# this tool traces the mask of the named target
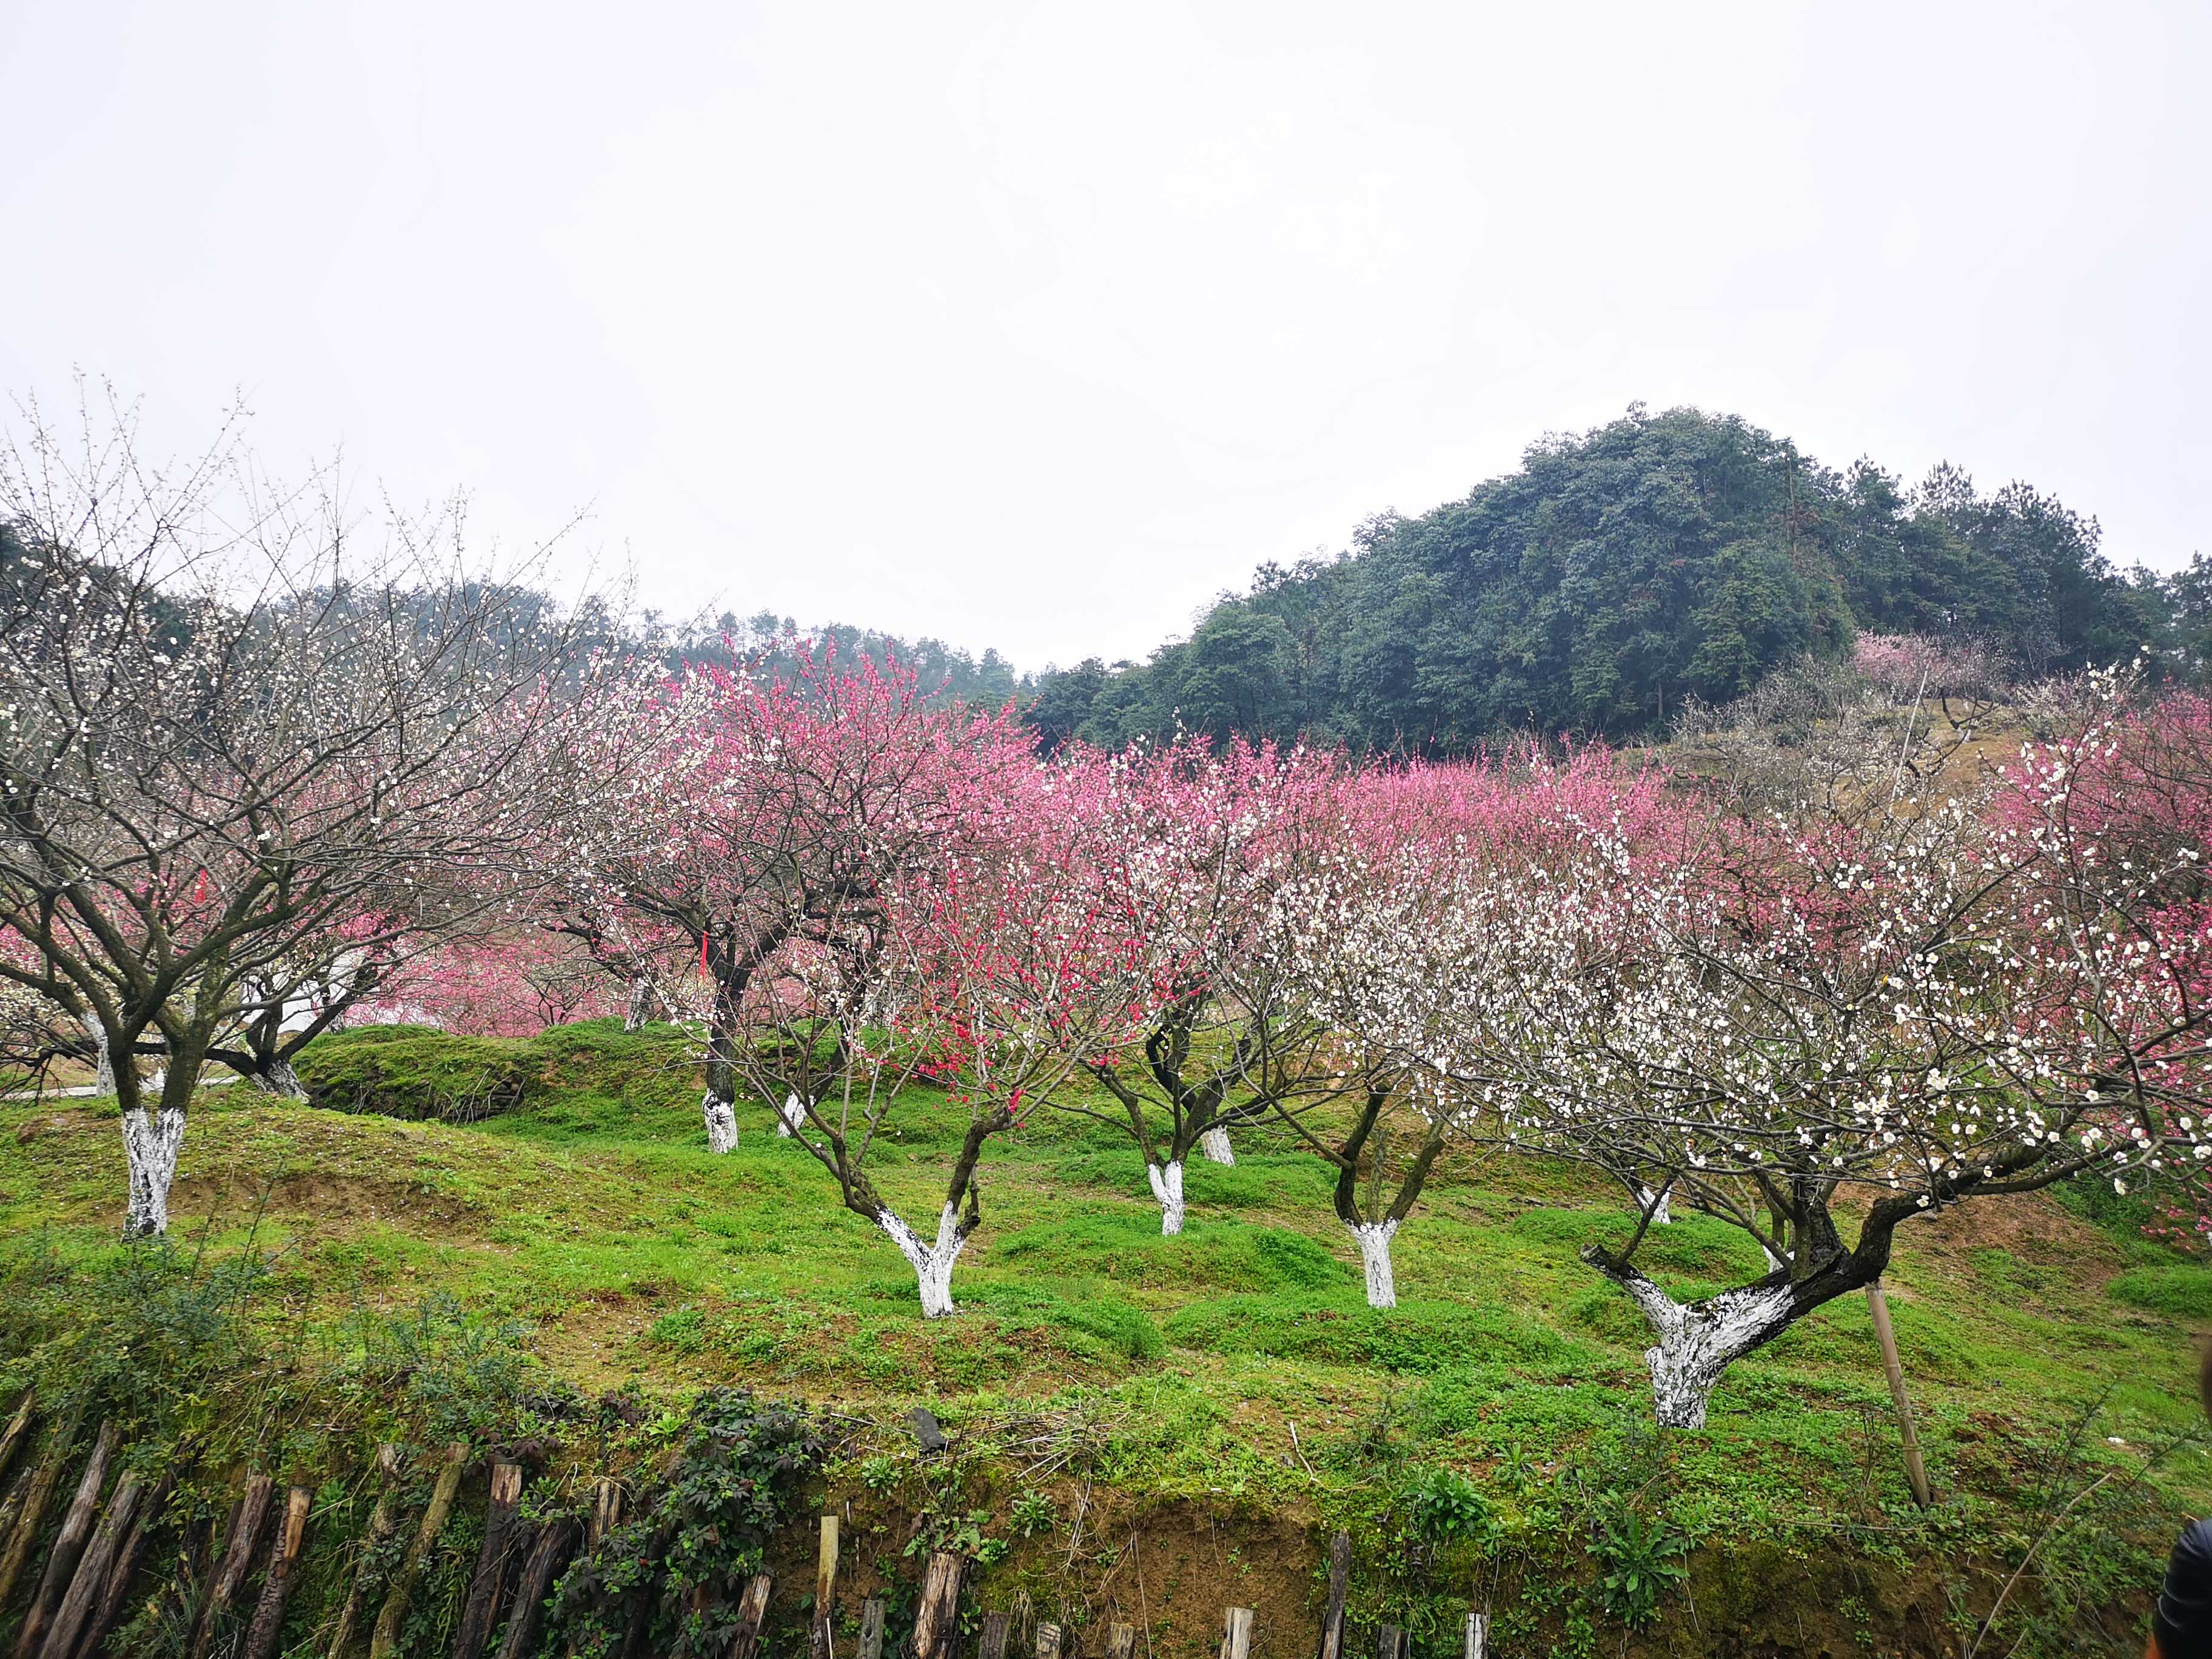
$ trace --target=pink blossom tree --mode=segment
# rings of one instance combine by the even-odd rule
[[[997,775],[1029,769],[1028,747],[1011,716],[933,707],[909,670],[862,659],[849,669],[799,651],[796,677],[765,678],[716,664],[688,668],[672,677],[612,676],[602,690],[600,746],[611,785],[584,791],[548,826],[546,857],[556,870],[549,925],[571,933],[610,962],[691,963],[697,988],[659,985],[661,1000],[683,1001],[705,1030],[703,1115],[709,1147],[725,1152],[737,1144],[736,1097],[756,979],[793,953],[842,962],[862,981],[879,965],[889,894],[919,872],[941,866],[973,829],[990,823]]]
[[[981,1221],[981,1164],[991,1140],[1017,1130],[1089,1058],[1122,1036],[1153,975],[1149,947],[1133,921],[1143,901],[1103,848],[1094,804],[1054,787],[1054,780],[1029,766],[967,776],[989,791],[988,803],[954,789],[947,800],[969,811],[967,834],[945,854],[878,886],[864,934],[854,930],[824,941],[794,932],[761,962],[734,1012],[733,1066],[757,1095],[785,1101],[795,1138],[835,1180],[844,1207],[884,1231],[913,1267],[925,1317],[951,1314],[951,1272]],[[896,1121],[941,1099],[966,1117],[963,1134],[942,1184],[933,1232],[908,1218],[878,1184],[875,1169]]]

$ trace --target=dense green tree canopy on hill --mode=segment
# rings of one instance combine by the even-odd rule
[[[2167,581],[2117,573],[2098,550],[2098,526],[2022,483],[1984,498],[1957,468],[1939,467],[1916,489],[1865,460],[1838,473],[1741,419],[1682,409],[1653,416],[1638,406],[1605,428],[1536,443],[1518,470],[1417,519],[1386,514],[1362,526],[1346,555],[1262,568],[1248,593],[1224,596],[1191,633],[1137,665],[1088,661],[1045,678],[1031,715],[1047,746],[1076,735],[1110,745],[1176,730],[1309,734],[1364,748],[1450,753],[1510,729],[1629,736],[1658,728],[1687,696],[1716,702],[1740,695],[1780,661],[1844,654],[1856,631],[1935,632],[1985,639],[2022,674],[2041,674],[2118,657],[2165,636],[2184,611],[2188,573]]]

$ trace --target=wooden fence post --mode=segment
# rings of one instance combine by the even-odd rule
[[[1387,1624],[1379,1627],[1377,1659],[1409,1659],[1410,1642],[1407,1631],[1401,1627]]]
[[[540,1526],[525,1567],[500,1653],[501,1659],[523,1659],[533,1647],[544,1615],[544,1605],[555,1580],[574,1552],[579,1530],[574,1521],[563,1518],[546,1521]]]
[[[380,1479],[380,1492],[363,1534],[353,1583],[341,1612],[326,1659],[343,1659],[353,1644],[353,1638],[373,1577],[373,1560],[380,1547],[396,1531],[398,1521],[393,1483],[399,1467],[400,1451],[398,1446],[388,1443],[379,1446],[375,1459]]]
[[[30,1659],[40,1651],[46,1632],[68,1590],[79,1560],[92,1536],[100,1494],[118,1436],[112,1419],[102,1422],[95,1441],[21,1627],[15,1650],[16,1659]]]
[[[1466,1616],[1463,1659],[1485,1659],[1485,1654],[1488,1620],[1486,1613],[1470,1610]]]
[[[119,1547],[110,1566],[98,1599],[88,1618],[76,1650],[81,1659],[93,1659],[120,1616],[131,1585],[140,1567],[173,1486],[173,1473],[166,1473],[138,1509],[127,1537]]]
[[[515,1539],[515,1518],[522,1483],[522,1468],[514,1462],[494,1461],[490,1474],[484,1533],[477,1564],[466,1595],[455,1642],[453,1659],[480,1659],[498,1614]]]
[[[1221,1648],[1221,1659],[1249,1659],[1251,1636],[1255,1614],[1254,1609],[1231,1606],[1226,1611],[1224,1634]]]
[[[67,1465],[85,1407],[80,1401],[55,1425],[40,1462],[33,1473],[3,1553],[0,1553],[0,1605],[4,1605],[18,1580],[45,1517],[46,1510]]]
[[[448,1448],[420,1527],[403,1558],[374,1627],[370,1645],[370,1659],[397,1659],[401,1630],[427,1555],[447,1524],[463,1472],[467,1447],[457,1443]]]
[[[752,1577],[740,1599],[736,1624],[726,1659],[752,1659],[763,1629],[773,1586],[773,1576],[764,1572]]]
[[[1062,1628],[1057,1623],[1040,1621],[1035,1630],[1035,1659],[1061,1659]]]
[[[596,1549],[609,1531],[619,1524],[623,1506],[623,1493],[620,1483],[611,1476],[601,1476],[595,1481],[593,1500],[586,1534],[585,1547],[586,1550]]]
[[[820,1516],[819,1546],[813,1614],[810,1630],[809,1659],[833,1659],[835,1587],[839,1561],[839,1517],[834,1513]]]
[[[313,1495],[307,1487],[295,1486],[289,1489],[283,1515],[272,1540],[263,1587],[246,1636],[242,1659],[270,1659],[276,1649],[301,1552],[305,1528]]]
[[[250,1476],[224,1549],[216,1577],[203,1600],[195,1624],[190,1652],[192,1659],[204,1659],[211,1641],[214,1626],[246,1577],[274,1484],[270,1475],[257,1474]]]
[[[1124,1623],[1114,1623],[1109,1626],[1106,1659],[1133,1659],[1135,1641],[1137,1633],[1135,1626]]]
[[[990,1610],[984,1613],[979,1634],[978,1659],[1005,1659],[1011,1622],[1011,1616],[1004,1610]]]
[[[40,1650],[52,1659],[69,1659],[105,1585],[108,1573],[134,1522],[143,1492],[138,1475],[125,1472],[122,1476],[58,1607]]]
[[[964,1565],[963,1559],[956,1553],[942,1551],[932,1554],[928,1560],[916,1617],[913,1643],[913,1659],[951,1659],[956,1627],[957,1598]]]
[[[4,1433],[0,1435],[0,1477],[4,1477],[27,1440],[35,1410],[35,1389],[27,1389]]]
[[[1322,1626],[1319,1659],[1345,1659],[1346,1607],[1351,1559],[1351,1541],[1347,1532],[1339,1531],[1330,1540],[1328,1601]]]
[[[878,1595],[864,1599],[857,1659],[881,1659],[885,1613],[884,1599]]]

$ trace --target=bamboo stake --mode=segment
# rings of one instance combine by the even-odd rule
[[[752,1659],[762,1632],[773,1584],[772,1575],[763,1572],[751,1577],[741,1598],[735,1626],[726,1659]]]
[[[422,1522],[400,1564],[373,1632],[369,1659],[396,1659],[401,1629],[426,1557],[447,1523],[463,1472],[467,1447],[457,1443],[448,1448]]]
[[[496,1620],[515,1540],[515,1518],[522,1483],[522,1469],[513,1462],[495,1461],[491,1468],[484,1534],[477,1565],[468,1590],[454,1647],[454,1659],[480,1659]]]
[[[31,1475],[3,1554],[0,1554],[0,1606],[3,1606],[21,1575],[54,1492],[66,1467],[84,1407],[80,1401],[55,1425],[41,1460]]]
[[[211,1640],[214,1626],[246,1578],[274,1486],[270,1475],[258,1474],[250,1477],[225,1549],[218,1573],[199,1610],[190,1649],[191,1659],[204,1659]]]
[[[1062,1627],[1054,1622],[1039,1622],[1035,1630],[1035,1659],[1061,1659]]]
[[[1488,1624],[1487,1615],[1480,1612],[1469,1611],[1466,1616],[1464,1647],[1464,1659],[1484,1659]]]
[[[1232,1607],[1226,1609],[1224,1635],[1220,1651],[1222,1659],[1249,1659],[1252,1628],[1255,1615],[1253,1609]]]
[[[24,1620],[14,1650],[15,1659],[28,1659],[39,1653],[93,1532],[100,1497],[118,1437],[112,1419],[102,1423]]]
[[[247,1632],[242,1659],[270,1659],[281,1632],[286,1606],[296,1577],[305,1528],[313,1494],[306,1487],[295,1486],[289,1488],[283,1516],[272,1542],[263,1588]]]
[[[556,1519],[541,1524],[524,1571],[500,1653],[500,1659],[523,1659],[534,1646],[544,1612],[544,1604],[555,1580],[574,1552],[578,1531],[573,1520]]]
[[[817,1567],[813,1615],[810,1631],[809,1659],[833,1659],[833,1623],[835,1588],[839,1560],[839,1518],[835,1513],[821,1516]]]
[[[398,1516],[393,1484],[398,1469],[400,1453],[398,1446],[388,1443],[380,1446],[375,1458],[380,1478],[380,1493],[363,1535],[354,1580],[327,1652],[327,1659],[344,1659],[350,1647],[372,1578],[374,1559],[380,1547],[397,1530]]]
[[[884,1597],[878,1595],[864,1599],[857,1659],[880,1659],[883,1647],[885,1607]]]
[[[1340,1531],[1332,1535],[1330,1543],[1328,1601],[1322,1627],[1319,1659],[1345,1659],[1346,1607],[1351,1559],[1351,1541],[1346,1532]]]
[[[1932,1498],[1884,1291],[1878,1278],[1866,1287],[1869,1307],[1883,1361],[1899,1425],[1908,1480],[1916,1504],[1923,1510],[1931,1506]]]
[[[143,1492],[139,1477],[133,1472],[120,1476],[114,1492],[59,1603],[39,1651],[48,1659],[69,1659],[88,1618],[97,1603],[115,1558],[132,1523]]]

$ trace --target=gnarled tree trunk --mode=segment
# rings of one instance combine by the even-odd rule
[[[168,1200],[185,1129],[185,1113],[179,1108],[159,1105],[153,1109],[136,1105],[125,1110],[121,1121],[129,1183],[129,1200],[125,1233],[130,1237],[154,1237],[165,1233],[168,1224]]]
[[[1368,1305],[1376,1309],[1391,1309],[1397,1305],[1390,1244],[1401,1223],[1394,1218],[1376,1222],[1359,1221],[1347,1224],[1362,1256]]]
[[[1161,1207],[1161,1230],[1163,1236],[1179,1236],[1183,1230],[1186,1211],[1183,1181],[1185,1167],[1180,1159],[1171,1159],[1164,1164],[1147,1163],[1147,1173],[1152,1189]]]

